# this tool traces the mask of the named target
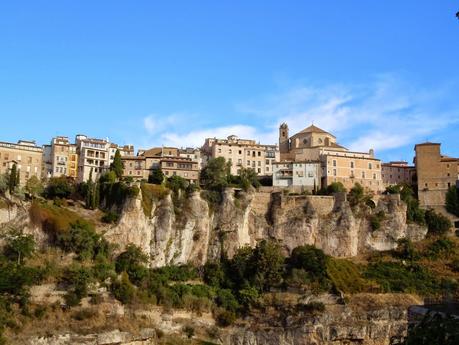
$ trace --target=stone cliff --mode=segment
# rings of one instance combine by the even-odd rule
[[[183,199],[177,207],[170,194],[160,200],[153,202],[151,213],[146,215],[142,207],[141,195],[125,204],[118,224],[111,227],[105,232],[105,237],[119,245],[121,249],[129,243],[133,243],[141,247],[151,258],[151,266],[155,267],[171,264],[181,264],[185,263],[202,264],[208,260],[217,259],[223,250],[230,258],[241,247],[246,245],[253,246],[259,241],[268,238],[278,240],[287,252],[300,245],[310,244],[322,249],[328,254],[337,257],[350,257],[372,250],[386,250],[395,248],[399,239],[406,238],[415,241],[424,239],[427,229],[416,224],[406,224],[406,206],[397,195],[383,196],[376,201],[374,208],[363,205],[356,209],[352,209],[344,196],[290,196],[278,193],[245,192],[228,188],[223,194],[221,203],[210,208],[207,201],[197,192]],[[378,213],[383,215],[380,226],[375,230],[370,223],[371,216]]]

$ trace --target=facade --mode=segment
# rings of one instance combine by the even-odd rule
[[[78,155],[78,182],[88,181],[92,172],[92,179],[95,180],[102,174],[108,170],[110,165],[110,159],[109,154],[110,144],[107,140],[101,139],[89,138],[84,135],[76,135],[76,151]]]
[[[139,150],[137,156],[122,156],[124,168],[123,176],[127,177],[131,177],[137,180],[147,179],[154,169],[161,169],[166,178],[176,175],[181,177],[192,183],[198,182],[199,176],[199,150],[188,149],[184,152],[175,147],[158,147],[145,150]]]
[[[0,174],[8,173],[15,162],[19,172],[20,180],[19,182],[23,187],[31,176],[35,176],[41,180],[42,172],[43,149],[36,145],[35,141],[29,141],[21,140],[16,143],[0,142]]]
[[[174,176],[179,176],[191,183],[198,183],[199,175],[199,169],[198,162],[190,160],[192,158],[174,157],[163,157],[160,161],[160,167],[166,178]]]
[[[123,177],[131,177],[136,180],[148,179],[148,172],[145,165],[146,161],[144,156],[122,156],[122,160],[124,168],[123,171]]]
[[[410,166],[406,161],[392,161],[388,163],[381,163],[381,175],[383,183],[386,186],[401,184],[405,184],[414,185],[416,182],[416,170],[414,166]]]
[[[452,186],[455,186],[459,178],[459,158],[453,158],[442,155],[439,143],[432,143],[429,142],[415,145],[415,162],[418,187],[418,196],[421,207],[428,207],[441,206],[445,205],[445,198],[447,190]]]
[[[381,164],[380,160],[374,157],[374,151],[370,149],[369,152],[357,152],[351,151],[337,143],[335,136],[313,125],[310,126],[290,137],[288,125],[284,122],[279,128],[279,139],[280,161],[301,162],[320,162],[321,166],[321,187],[327,186],[334,182],[340,182],[348,189],[352,188],[355,183],[359,183],[363,186],[375,192],[381,192],[384,188],[381,176]]]
[[[206,162],[205,158],[206,157],[201,154],[201,150],[198,148],[182,148],[178,150],[178,156],[184,158],[188,158],[195,162],[197,162],[199,170],[200,170],[204,167]]]
[[[49,157],[45,157],[45,165],[50,163],[48,159],[50,158],[51,162],[51,172],[48,167],[48,172],[47,177],[51,177],[68,176],[76,179],[78,175],[78,156],[76,150],[76,145],[70,143],[68,137],[63,136],[59,136],[52,139],[51,144],[51,152]],[[44,148],[47,156],[47,152],[48,148]]]
[[[321,166],[320,162],[297,162],[285,161],[283,162],[277,162],[273,163],[273,187],[291,188],[289,187],[296,188],[300,187],[304,191],[306,190],[311,191],[317,190],[320,188],[321,170]]]
[[[231,174],[238,175],[240,171],[241,167],[253,169],[259,176],[271,176],[273,173],[273,163],[280,160],[279,148],[275,145],[265,145],[257,143],[255,140],[239,139],[236,135],[232,135],[225,139],[207,138],[201,152],[209,158],[214,158],[223,157],[227,161],[231,162]]]
[[[117,149],[118,150],[119,150],[121,156],[123,157],[130,156],[134,156],[134,146],[132,145],[128,145],[120,146],[114,143],[110,143],[109,154],[110,160],[110,164],[113,163],[114,157]]]

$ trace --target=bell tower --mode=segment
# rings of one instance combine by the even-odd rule
[[[290,149],[289,140],[289,129],[287,124],[286,123],[282,123],[279,128],[279,147],[280,153],[288,153]]]

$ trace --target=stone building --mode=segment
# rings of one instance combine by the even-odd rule
[[[384,188],[381,177],[381,164],[380,160],[374,157],[374,152],[371,148],[368,152],[359,152],[351,151],[344,147],[338,144],[335,136],[313,125],[310,126],[290,137],[287,123],[282,123],[279,128],[279,139],[280,161],[299,162],[320,162],[321,166],[321,186],[325,187],[334,182],[340,182],[348,189],[353,187],[355,183],[359,183],[363,186],[375,192],[381,192]]]
[[[455,186],[459,178],[459,158],[452,158],[441,154],[440,148],[441,144],[428,142],[415,145],[415,161],[418,189],[418,196],[421,207],[432,207],[445,205],[445,198],[447,190],[452,186]]]
[[[317,190],[320,188],[321,178],[321,166],[320,162],[303,162],[299,161],[295,162],[287,161],[281,162],[273,162],[273,186],[278,187],[296,189],[311,191]]]
[[[35,176],[40,179],[42,175],[42,164],[43,148],[36,145],[35,141],[20,140],[16,143],[0,142],[0,174],[8,173],[15,163],[19,172],[20,180],[19,182],[23,187],[31,176]]]
[[[202,153],[210,159],[211,158],[223,157],[227,161],[231,162],[231,174],[238,175],[241,167],[253,169],[259,176],[271,176],[273,172],[273,163],[280,160],[279,148],[275,145],[267,145],[256,143],[256,140],[239,139],[236,135],[232,135],[226,138],[228,139],[207,138],[202,148]]]
[[[195,152],[190,150],[184,153],[182,150],[172,147],[157,147],[146,150],[139,150],[137,156],[122,156],[124,168],[123,175],[132,177],[137,180],[147,180],[152,171],[156,169],[161,169],[166,178],[176,175],[181,177],[192,183],[198,182],[200,167],[199,169],[200,156]]]
[[[407,184],[412,185],[416,184],[416,167],[408,165],[407,161],[392,161],[388,163],[381,163],[381,175],[383,183],[385,186],[401,184]]]

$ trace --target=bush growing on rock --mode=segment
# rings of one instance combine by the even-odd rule
[[[138,284],[147,276],[148,272],[145,265],[148,261],[148,257],[143,253],[141,249],[133,244],[129,244],[124,252],[118,255],[115,262],[116,273],[126,272],[133,283]]]
[[[439,213],[436,213],[434,210],[430,209],[425,212],[425,221],[428,228],[428,233],[436,235],[444,235],[452,228],[452,224],[450,220],[445,216]]]

